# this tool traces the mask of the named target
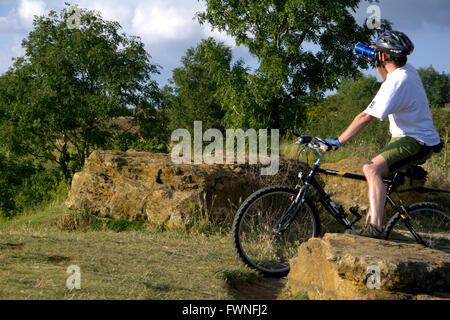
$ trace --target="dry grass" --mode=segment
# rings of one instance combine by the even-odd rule
[[[444,139],[444,147],[442,151],[438,154],[433,155],[431,159],[430,159],[423,165],[424,169],[428,172],[428,183],[432,186],[438,188],[446,189],[450,189],[450,178],[448,172],[448,158],[450,151],[448,146],[449,138],[449,133],[447,129],[446,137]]]
[[[167,230],[151,224],[145,224],[137,228],[131,228],[122,222],[111,223],[94,219],[78,214],[66,215],[63,204],[59,203],[33,215],[22,216],[10,221],[0,221],[0,299],[10,299],[57,300],[61,299],[78,300],[128,299],[171,300],[226,300],[239,298],[235,289],[229,285],[239,281],[251,285],[261,280],[261,276],[243,265],[237,258],[233,250],[229,233],[204,233],[184,230]],[[66,286],[67,279],[70,275],[66,273],[68,266],[77,265],[81,270],[81,290],[70,291]]]
[[[167,231],[159,232],[142,230],[118,233],[112,231],[64,232],[52,227],[32,228],[25,226],[14,230],[2,231],[0,235],[0,299],[149,299],[153,300],[204,299],[235,299],[227,285],[227,274],[238,274],[244,278],[254,279],[257,275],[238,262],[231,247],[229,237],[192,235]],[[70,290],[66,288],[67,268],[73,264],[81,268],[81,290]]]

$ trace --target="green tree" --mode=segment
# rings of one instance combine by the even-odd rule
[[[417,69],[420,75],[429,101],[433,117],[434,123],[444,142],[448,142],[448,136],[450,129],[450,118],[449,116],[450,110],[449,106],[450,102],[449,92],[450,94],[450,78],[449,74],[445,72],[439,73],[431,66],[430,67]]]
[[[234,37],[238,45],[245,45],[259,61],[259,68],[249,79],[248,88],[257,106],[253,112],[259,119],[260,126],[286,129],[293,126],[293,121],[303,113],[298,110],[304,107],[306,95],[312,98],[320,97],[326,90],[337,88],[341,77],[357,75],[359,68],[365,68],[369,65],[367,59],[353,55],[353,47],[357,42],[370,43],[377,31],[383,31],[391,26],[384,20],[380,30],[371,30],[365,26],[358,26],[353,15],[361,0],[332,1],[308,0],[271,0],[259,1],[237,0],[205,0],[206,10],[197,14],[200,23],[208,22],[214,27]],[[317,48],[317,52],[307,46],[308,42]]]
[[[25,55],[16,59],[13,66],[0,79],[0,138],[5,148],[18,154],[28,155],[56,163],[67,179],[84,165],[85,160],[95,148],[101,148],[109,143],[112,134],[106,123],[112,118],[131,115],[129,107],[135,107],[136,116],[147,136],[158,136],[160,132],[158,107],[160,103],[160,93],[156,82],[151,79],[152,74],[158,73],[158,66],[150,63],[150,57],[139,38],[120,34],[120,23],[103,20],[99,14],[81,8],[81,28],[68,28],[67,19],[72,13],[67,6],[59,15],[52,10],[47,16],[36,17],[33,24],[35,29],[23,40],[22,46],[26,49]]]
[[[0,153],[0,216],[11,216],[16,208],[15,200],[14,200],[16,193],[19,189],[22,182],[23,177],[32,175],[34,171],[31,163],[24,161],[19,162],[11,159],[1,152]]]
[[[50,199],[52,191],[54,191],[58,185],[60,178],[59,174],[53,168],[45,167],[41,164],[28,157],[18,157],[12,154],[8,155],[0,151],[0,217],[11,217],[27,208],[32,208],[45,201]]]
[[[182,66],[173,70],[173,75],[169,82],[170,86],[164,87],[165,103],[167,106],[172,129],[181,128],[192,130],[194,125],[194,121],[203,121],[203,128],[212,128],[223,129],[223,122],[224,112],[222,108],[223,103],[220,94],[222,86],[230,76],[231,70],[232,53],[230,48],[221,43],[217,43],[213,38],[203,39],[196,47],[189,48],[181,60]]]
[[[430,107],[443,107],[446,103],[450,103],[450,77],[448,73],[443,72],[439,73],[431,66],[427,68],[423,68],[417,69],[420,75],[430,103]]]
[[[218,92],[224,113],[223,123],[226,128],[259,128],[261,124],[260,121],[261,117],[254,112],[258,109],[250,84],[253,76],[242,60],[240,60],[234,64],[228,77],[222,79],[219,92]]]
[[[315,135],[329,137],[335,137],[342,133],[350,124],[355,116],[366,109],[377,93],[381,85],[375,76],[367,76],[361,73],[354,77],[347,77],[342,80],[339,88],[335,94],[329,96],[318,103],[310,105],[307,109],[307,117],[302,126],[302,131]],[[365,130],[355,139],[351,141],[351,144],[368,147],[369,145],[374,151],[385,145],[389,139],[388,128],[388,120],[382,122],[376,121],[370,124],[370,130]],[[358,148],[366,152],[368,148]]]

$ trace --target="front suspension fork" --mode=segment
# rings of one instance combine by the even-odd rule
[[[294,220],[302,208],[305,201],[309,185],[305,185],[299,192],[295,199],[291,204],[280,220],[276,224],[276,226],[273,231],[277,234],[281,235],[287,230],[290,225]],[[296,209],[291,215],[291,213],[294,208]]]

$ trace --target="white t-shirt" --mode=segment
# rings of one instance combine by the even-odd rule
[[[377,118],[382,121],[389,115],[390,127],[390,131],[393,137],[400,137],[409,136],[424,143],[428,146],[434,146],[440,143],[440,137],[434,125],[430,110],[428,99],[422,82],[419,74],[415,68],[408,64],[389,74],[372,102],[364,112]]]

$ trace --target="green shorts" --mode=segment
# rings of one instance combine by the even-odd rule
[[[425,144],[411,137],[405,136],[407,137],[392,138],[389,144],[385,148],[380,151],[379,155],[383,156],[387,163],[389,168],[389,173],[392,174],[403,170],[409,167],[422,164],[426,162],[426,160],[430,158],[434,152],[433,147],[426,146]]]

